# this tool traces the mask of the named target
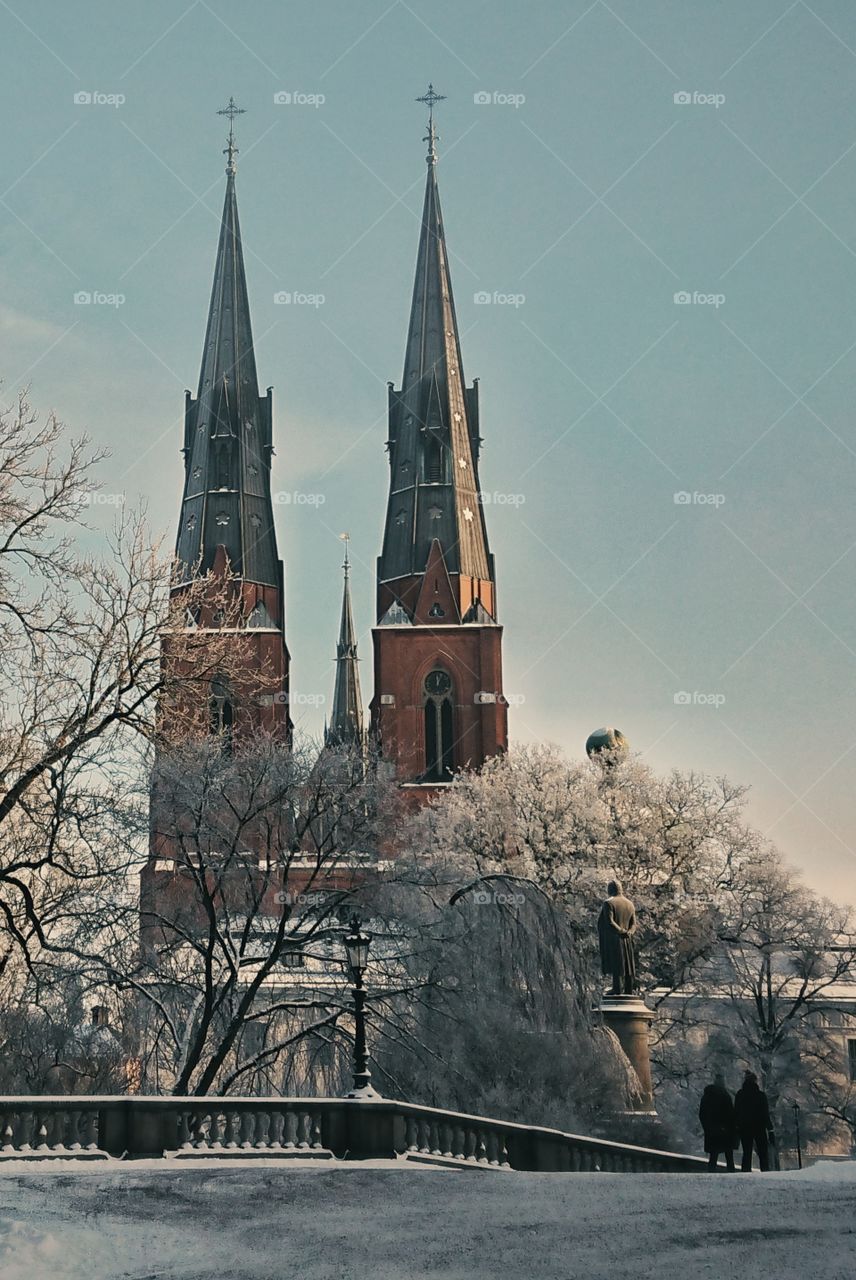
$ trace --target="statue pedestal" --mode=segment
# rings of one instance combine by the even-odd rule
[[[602,999],[599,1006],[605,1025],[616,1034],[623,1051],[638,1077],[642,1091],[642,1096],[634,1109],[635,1113],[655,1115],[649,1046],[649,1029],[655,1015],[639,996],[632,995],[606,995]]]

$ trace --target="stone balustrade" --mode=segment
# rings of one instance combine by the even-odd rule
[[[217,1156],[237,1158],[278,1157],[325,1159],[397,1159],[450,1167],[551,1172],[687,1172],[704,1170],[706,1162],[699,1158],[385,1099],[329,1099],[120,1096],[112,1097],[0,1097],[0,1165],[11,1159],[39,1159],[167,1157],[178,1160]]]

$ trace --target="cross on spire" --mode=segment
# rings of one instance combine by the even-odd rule
[[[234,176],[236,169],[235,156],[239,153],[234,141],[234,119],[236,115],[245,114],[245,109],[239,108],[235,103],[234,98],[230,95],[228,106],[216,113],[222,116],[228,116],[230,123],[229,134],[226,147],[223,152],[227,157],[226,173]]]
[[[434,106],[438,102],[446,99],[446,95],[437,94],[434,90],[433,85],[430,81],[426,95],[419,96],[415,101],[426,104],[429,108],[428,132],[423,140],[429,144],[427,158],[428,164],[435,164],[437,159],[436,148],[437,137],[434,124]]]

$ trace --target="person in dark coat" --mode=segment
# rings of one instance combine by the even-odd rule
[[[760,1171],[769,1171],[769,1142],[772,1136],[772,1126],[767,1095],[760,1089],[755,1072],[746,1071],[743,1084],[735,1098],[735,1116],[736,1126],[742,1145],[742,1172],[750,1172],[752,1168],[753,1147],[757,1151]]]
[[[736,1142],[735,1116],[734,1105],[721,1073],[716,1073],[713,1084],[708,1084],[704,1089],[699,1108],[699,1118],[704,1134],[704,1151],[709,1154],[708,1170],[717,1170],[719,1152],[724,1154],[728,1172],[735,1172],[733,1153]]]
[[[608,886],[609,897],[603,903],[598,922],[598,927],[602,972],[613,977],[611,995],[633,994],[636,975],[633,936],[637,927],[634,904],[624,896],[619,882],[611,881]]]

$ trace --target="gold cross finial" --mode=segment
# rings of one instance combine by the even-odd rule
[[[445,100],[446,96],[438,94],[434,91],[433,84],[429,83],[428,89],[425,95],[418,97],[416,101],[428,105],[429,111],[428,131],[424,139],[428,144],[427,162],[431,164],[436,163],[437,156],[436,151],[437,136],[435,130],[433,113],[435,104],[440,101]]]
[[[239,108],[231,95],[227,107],[218,111],[217,115],[228,116],[230,123],[230,129],[226,147],[223,152],[227,157],[226,173],[234,176],[236,169],[235,156],[239,153],[234,141],[234,119],[236,115],[245,114],[245,109]]]

